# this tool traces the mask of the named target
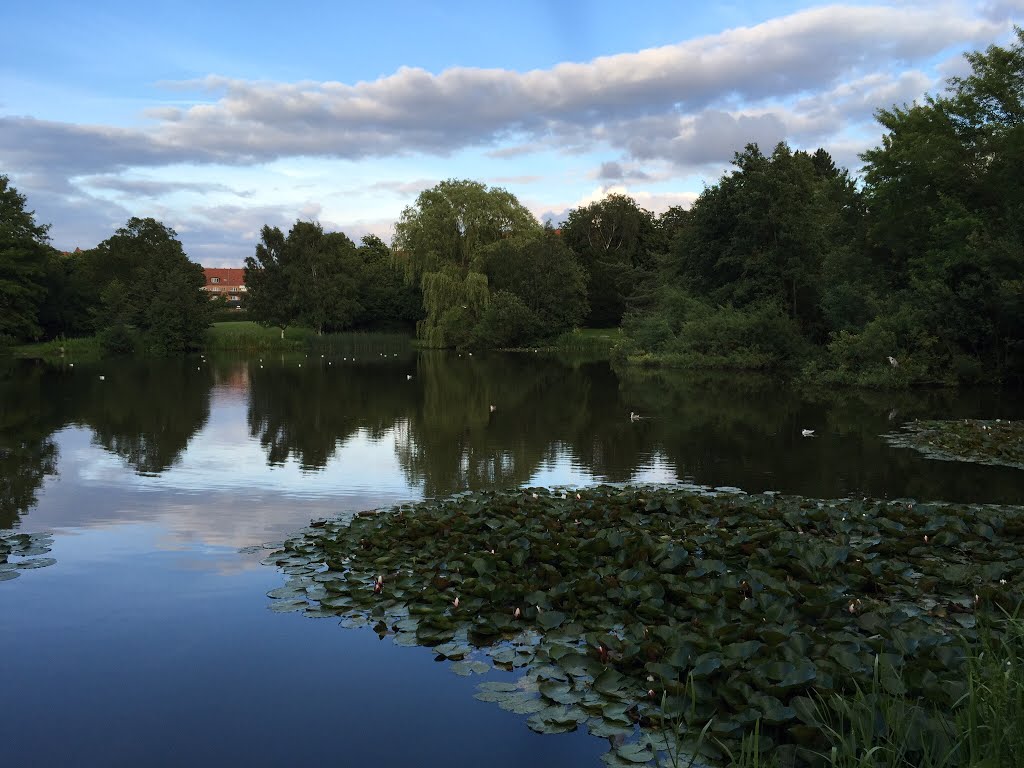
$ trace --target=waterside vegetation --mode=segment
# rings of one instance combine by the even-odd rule
[[[426,645],[461,674],[489,674],[477,697],[527,716],[530,729],[552,734],[585,726],[592,734],[612,739],[607,765],[643,764],[691,754],[719,765],[745,752],[747,764],[802,765],[1013,765],[1024,752],[1024,667],[1018,589],[1024,574],[1024,510],[1019,507],[918,503],[912,500],[822,499],[692,488],[602,486],[586,489],[473,492],[336,521],[318,521],[264,560],[288,573],[288,583],[270,593],[274,610],[343,618],[344,626],[366,626],[402,645]]]
[[[319,223],[298,221],[288,232],[264,226],[253,256],[246,259],[246,313],[284,338],[287,328],[304,327],[317,335],[354,330],[409,330],[426,346],[468,349],[538,347],[581,326],[623,328],[612,359],[631,365],[782,371],[826,386],[851,385],[891,389],[1024,379],[1024,104],[1024,30],[1017,29],[1013,43],[966,55],[971,73],[950,79],[945,93],[876,112],[884,133],[880,145],[864,153],[859,179],[837,164],[826,150],[794,150],[784,142],[767,151],[751,143],[735,154],[734,170],[706,188],[687,211],[676,206],[657,216],[618,193],[570,211],[558,229],[541,225],[510,191],[468,180],[446,180],[423,192],[401,214],[391,246],[370,235],[357,245],[342,232],[325,232]],[[134,219],[93,250],[59,255],[6,176],[0,176],[0,337],[8,343],[96,334],[105,350],[171,354],[202,347],[211,315],[198,266],[188,260],[173,230],[151,219]]]

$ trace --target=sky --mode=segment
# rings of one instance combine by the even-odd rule
[[[191,2],[34,1],[8,3],[0,15],[0,166],[61,250],[94,247],[133,217],[154,217],[175,230],[192,260],[207,266],[242,266],[266,224],[287,230],[296,220],[315,220],[356,240],[370,232],[390,241],[394,223],[420,192],[447,178],[472,179],[509,190],[541,220],[560,221],[571,210],[618,191],[656,213],[691,202],[728,169],[734,153],[753,141],[767,151],[783,139],[796,149],[826,148],[840,164],[857,173],[860,153],[881,141],[875,111],[942,92],[947,78],[967,72],[963,52],[1011,43],[1014,24],[1024,25],[1024,0],[896,0],[831,4],[777,0],[734,2],[555,0],[408,2]]]

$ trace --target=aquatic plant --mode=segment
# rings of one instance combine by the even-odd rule
[[[49,534],[33,534],[17,532],[0,532],[0,582],[13,579],[19,575],[19,571],[40,568],[52,565],[57,561],[53,558],[39,556],[51,552],[52,538]]]
[[[933,459],[1007,466],[1024,469],[1024,422],[997,419],[993,420],[964,419],[960,420],[918,420],[903,426],[901,432],[884,436],[889,444],[898,447],[912,448]]]
[[[274,610],[341,617],[345,626],[368,625],[402,645],[428,645],[459,674],[483,673],[496,666],[516,675],[482,684],[478,697],[527,716],[530,729],[553,734],[585,725],[592,734],[614,740],[605,762],[612,766],[666,760],[673,754],[722,759],[757,729],[757,751],[796,764],[813,763],[835,740],[815,703],[855,695],[876,684],[885,695],[929,702],[928,714],[913,721],[917,749],[950,749],[951,719],[967,690],[966,648],[978,640],[977,620],[1013,609],[1024,569],[1024,509],[1012,507],[847,499],[829,500],[692,488],[599,487],[576,490],[527,489],[504,492],[477,492],[357,516],[349,521],[318,521],[264,560],[291,575],[286,585],[269,593]]]

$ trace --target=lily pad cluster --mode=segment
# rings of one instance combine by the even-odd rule
[[[1007,466],[1024,469],[1024,421],[962,419],[958,420],[920,420],[904,425],[901,432],[884,436],[891,446],[916,449],[932,459]]]
[[[53,558],[40,556],[51,552],[52,538],[49,534],[5,532],[0,534],[0,581],[12,580],[19,575],[19,571],[45,567],[52,565],[57,561]]]
[[[734,745],[758,724],[762,749],[820,748],[825,739],[814,709],[822,697],[879,684],[887,694],[920,697],[948,712],[964,691],[964,643],[976,640],[978,616],[1013,609],[1024,577],[1024,508],[849,499],[831,500],[682,488],[604,486],[570,491],[539,488],[501,492],[476,492],[357,516],[349,521],[319,521],[264,560],[291,575],[286,585],[269,593],[273,609],[342,618],[346,626],[368,625],[402,645],[427,645],[462,674],[483,673],[494,667],[516,673],[483,685],[478,697],[527,716],[530,729],[547,734],[585,726],[591,733],[614,740],[609,765],[646,763],[675,748],[695,750],[701,730],[710,722],[700,748]]]

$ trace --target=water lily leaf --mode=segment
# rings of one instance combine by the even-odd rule
[[[615,751],[617,756],[628,763],[634,764],[643,764],[652,760],[655,756],[653,752],[647,745],[643,745],[635,743],[627,743],[617,747]]]
[[[472,648],[465,644],[452,642],[436,646],[433,649],[436,654],[443,656],[454,661],[460,660],[466,656],[472,654]]]
[[[0,571],[0,581],[11,580],[18,577],[19,575],[17,571]]]
[[[545,611],[537,615],[537,623],[545,629],[550,630],[562,624],[567,618],[565,614],[559,611]]]
[[[41,568],[51,566],[57,562],[55,558],[37,557],[32,559],[17,561],[15,564],[19,570],[27,570]]]
[[[526,692],[521,692],[514,694],[509,694],[506,699],[497,702],[502,709],[520,715],[527,715],[536,713],[544,710],[548,705],[543,699]]]
[[[486,574],[494,573],[496,569],[494,557],[488,558],[479,557],[472,561],[472,567],[480,577]]]
[[[695,663],[691,673],[692,676],[698,678],[707,676],[716,670],[722,668],[722,658],[716,653],[708,653],[702,655],[695,659]]]
[[[594,688],[602,693],[611,694],[617,694],[621,693],[628,682],[626,678],[618,672],[612,669],[607,669],[594,681]]]
[[[635,727],[632,723],[626,724],[621,724],[598,718],[588,721],[587,727],[590,734],[597,737],[606,738],[611,738],[632,735],[635,731]]]
[[[576,703],[579,698],[579,694],[573,690],[571,686],[567,683],[550,682],[546,681],[539,685],[539,690],[542,695],[558,703],[567,705]]]
[[[469,676],[475,674],[483,674],[490,670],[490,666],[483,662],[474,660],[472,661],[460,661],[454,662],[451,666],[452,671],[461,676]]]
[[[755,655],[765,644],[757,640],[744,642],[731,644],[723,648],[723,653],[728,657],[734,659],[748,659]]]
[[[268,605],[271,611],[285,613],[286,612],[303,611],[308,607],[308,603],[303,600],[288,600],[282,599],[280,600],[275,600]]]

